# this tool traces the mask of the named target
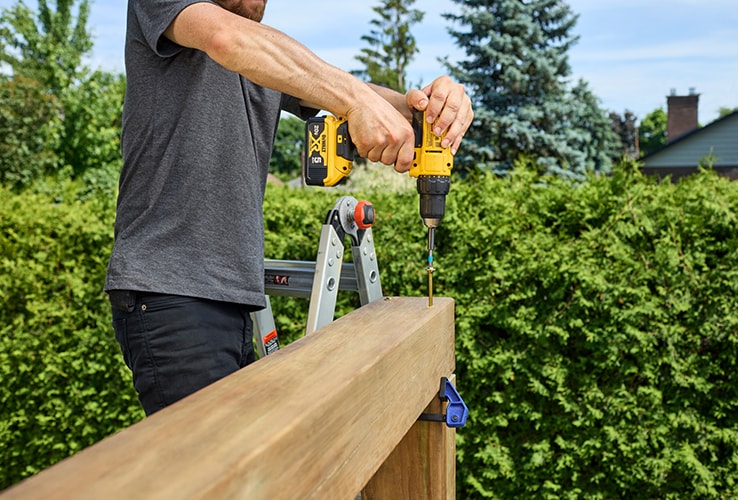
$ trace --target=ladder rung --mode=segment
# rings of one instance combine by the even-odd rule
[[[265,259],[265,294],[273,296],[286,296],[310,299],[312,289],[316,263],[312,261],[278,260]],[[358,285],[354,262],[342,262],[339,284],[339,290],[358,291]]]

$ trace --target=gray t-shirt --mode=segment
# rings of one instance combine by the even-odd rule
[[[163,36],[164,31],[182,9],[201,0],[129,0],[125,58],[127,78],[121,145],[124,163],[120,178],[114,247],[108,268],[105,291],[120,289],[182,295],[247,304],[264,307],[263,248],[263,220],[262,207],[269,161],[281,109],[303,115],[297,100],[257,85],[215,63],[203,52],[178,46]]]

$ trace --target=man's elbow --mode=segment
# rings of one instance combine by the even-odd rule
[[[181,46],[203,51],[211,58],[228,69],[236,71],[234,64],[239,58],[238,54],[243,52],[243,40],[239,35],[238,26],[234,25],[234,15],[215,5],[204,3],[196,3],[185,8],[174,20],[164,33],[167,38]]]
[[[231,33],[224,30],[217,30],[210,35],[204,42],[201,48],[209,57],[231,71],[239,71],[238,62],[240,58],[237,54],[241,53],[240,46],[238,38]]]

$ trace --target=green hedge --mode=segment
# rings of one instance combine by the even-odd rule
[[[470,407],[470,423],[460,434],[458,478],[461,498],[735,498],[738,493],[738,343],[738,185],[707,172],[677,184],[656,184],[626,170],[573,187],[552,177],[543,183],[522,172],[505,181],[455,188],[445,226],[448,236],[440,238],[438,282],[457,300],[457,353],[460,391]]]
[[[507,179],[482,178],[453,183],[446,217],[437,235],[437,293],[457,299],[457,386],[471,410],[468,424],[458,432],[458,498],[728,498],[738,496],[738,403],[736,290],[738,186],[707,171],[675,185],[650,181],[628,168],[574,186],[556,178],[539,179],[522,167]],[[142,417],[112,334],[107,303],[101,289],[111,242],[113,208],[97,202],[54,205],[52,196],[17,196],[0,190],[0,259],[2,414],[0,432],[2,485],[6,486]],[[415,192],[353,193],[372,200],[379,216],[374,229],[383,288],[386,295],[425,295],[425,231],[419,220]],[[333,190],[294,191],[270,186],[265,207],[268,258],[314,259],[323,216],[341,194]],[[273,306],[283,342],[301,336],[307,309],[307,301],[274,297]],[[356,296],[341,294],[338,315],[356,307]]]
[[[16,194],[0,190],[0,372],[0,486],[7,486],[70,455],[141,418],[142,414],[113,333],[102,287],[107,259],[111,248],[113,215],[109,205],[98,203],[55,204],[52,195]]]

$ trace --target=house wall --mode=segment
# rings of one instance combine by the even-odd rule
[[[699,130],[687,136],[648,156],[645,160],[646,167],[651,168],[678,167],[695,167],[712,152],[715,159],[712,166],[725,168],[732,167],[738,167],[738,113],[734,113],[722,120]]]

